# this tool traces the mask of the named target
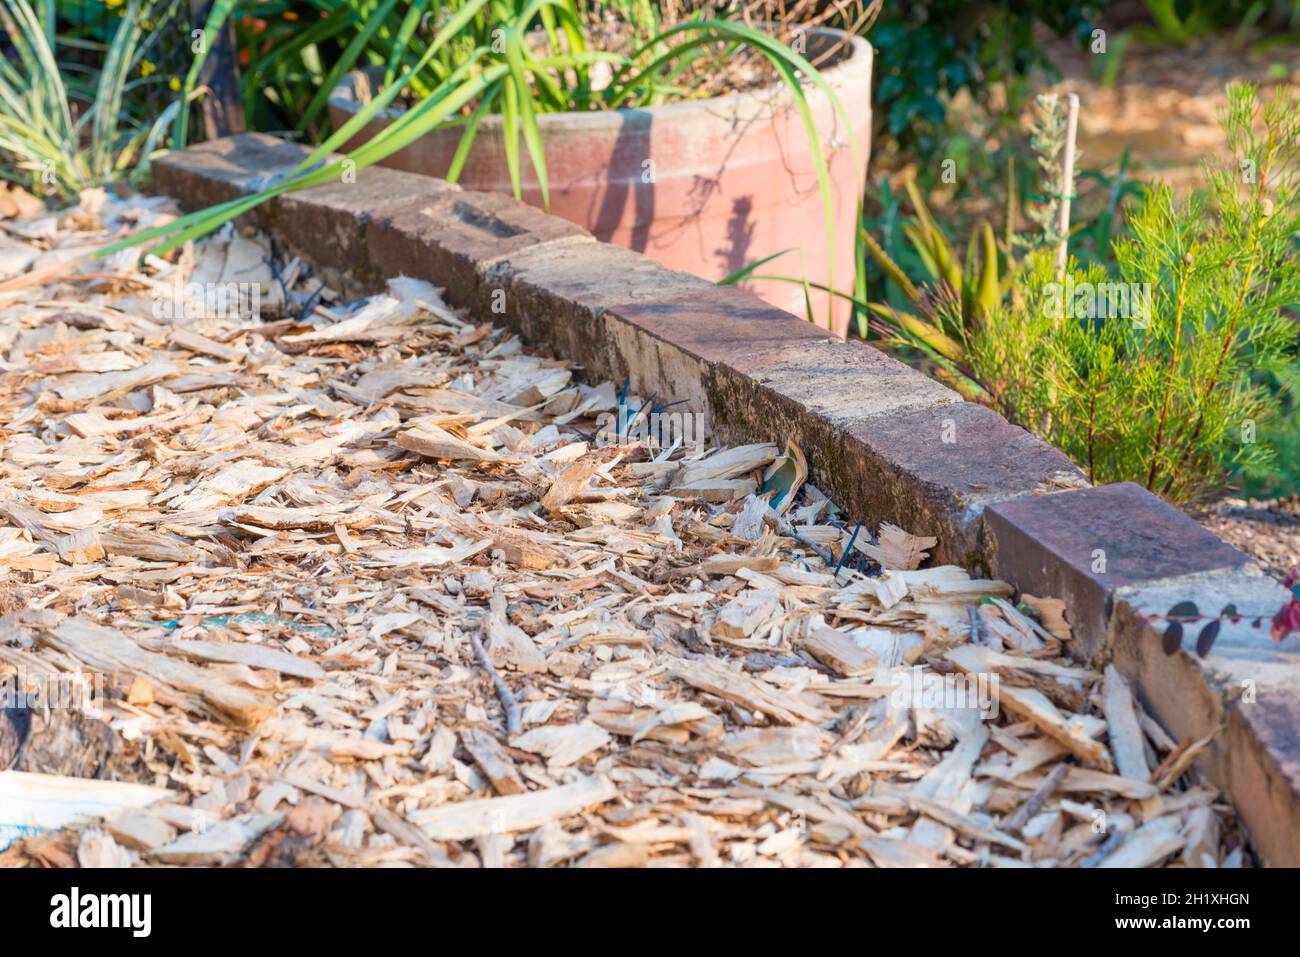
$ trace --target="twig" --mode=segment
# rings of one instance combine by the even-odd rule
[[[1069,765],[1062,763],[1056,766],[1025,803],[1020,806],[1015,813],[1001,829],[1008,833],[1020,833],[1023,828],[1044,803],[1063,781],[1069,771]]]
[[[480,665],[490,678],[506,714],[507,730],[511,736],[523,733],[518,701],[509,687],[499,674],[491,662],[477,634],[471,632],[469,636],[477,659]]]
[[[833,555],[812,540],[800,533],[782,516],[778,516],[779,523],[778,528],[781,534],[794,539],[817,554],[823,561],[829,564],[833,561]]]
[[[838,582],[838,575],[848,555],[852,549],[859,533],[862,527],[862,523],[858,521],[848,543],[835,566],[833,574],[833,578]]]
[[[1206,737],[1199,739],[1187,738],[1168,754],[1158,767],[1150,774],[1148,782],[1157,786],[1158,791],[1164,791],[1185,773],[1194,760],[1205,750],[1222,728],[1222,726],[1215,726]]]
[[[1096,851],[1080,863],[1080,868],[1094,868],[1112,853],[1124,839],[1124,832],[1116,830],[1109,835],[1099,846]]]
[[[376,804],[367,810],[376,828],[390,835],[403,843],[416,848],[423,852],[430,867],[450,866],[451,862],[446,853],[421,830],[382,805]]]

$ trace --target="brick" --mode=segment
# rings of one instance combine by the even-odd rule
[[[255,192],[258,182],[271,175],[290,170],[311,154],[306,147],[263,134],[252,133],[205,142],[182,151],[169,153],[151,161],[151,189],[155,193],[176,198],[184,210],[189,212]]]
[[[819,485],[854,515],[874,523],[901,518],[863,494],[871,485],[862,481],[863,470],[877,464],[851,430],[870,422],[961,401],[956,393],[863,343],[840,341],[818,327],[738,290],[715,287],[610,307],[604,314],[607,342],[625,365],[638,392],[687,401],[693,411],[708,411],[710,426],[723,441],[792,441],[806,453]]]
[[[852,514],[871,517],[872,522],[884,517],[916,534],[932,535],[940,539],[933,559],[985,571],[980,519],[987,505],[1034,494],[1052,481],[1082,481],[1081,473],[1062,453],[983,406],[965,402],[938,404],[917,412],[876,417],[850,429],[843,454],[848,460],[837,467],[857,478],[856,488],[848,489],[843,504]]]
[[[444,195],[459,192],[459,188],[442,180],[380,167],[366,167],[356,171],[355,181],[332,183],[283,194],[271,201],[267,222],[290,254],[299,255],[312,263],[323,280],[349,297],[380,290],[389,274],[381,263],[371,262],[366,232],[369,223],[417,207],[428,206]]]
[[[843,340],[823,335],[815,341],[740,350],[726,361],[725,367],[735,379],[751,381],[790,406],[814,413],[835,429],[848,430],[879,416],[904,414],[962,401],[958,393],[860,340]]]
[[[1116,589],[1107,649],[1116,666],[1137,684],[1146,707],[1178,740],[1199,739],[1221,729],[1196,766],[1229,795],[1263,860],[1273,866],[1300,866],[1300,725],[1300,636],[1276,645],[1269,636],[1268,620],[1289,597],[1288,591],[1251,564],[1237,570],[1205,572]],[[1203,614],[1213,615],[1232,602],[1244,618],[1238,623],[1224,622],[1210,653],[1203,658],[1195,653],[1195,639],[1203,623],[1187,624],[1182,649],[1172,657],[1164,654],[1161,638],[1167,623],[1147,617],[1166,613],[1176,602],[1193,600]]]
[[[1134,483],[1120,483],[993,505],[986,513],[991,571],[1023,591],[1062,598],[1070,606],[1078,653],[1087,658],[1105,658],[1105,638],[1115,589],[1193,573],[1242,567],[1249,559],[1172,506]]]
[[[485,314],[497,314],[529,341],[563,354],[583,364],[594,379],[622,380],[629,370],[609,343],[600,317],[612,306],[692,292],[703,293],[716,287],[705,279],[667,269],[645,256],[624,248],[603,243],[536,245],[497,259],[480,269],[480,305]],[[497,295],[506,312],[498,313]]]
[[[1287,690],[1267,692],[1253,706],[1239,705],[1231,711],[1222,743],[1217,748],[1226,764],[1225,788],[1246,825],[1254,845],[1266,864],[1276,867],[1300,868],[1300,761],[1300,689],[1292,688]]]
[[[369,261],[388,275],[404,275],[426,280],[444,288],[447,301],[459,306],[480,306],[480,271],[527,248],[556,243],[580,243],[594,246],[595,240],[585,230],[501,195],[465,190],[436,196],[418,206],[373,216],[366,228]]]
[[[808,348],[829,341],[828,333],[741,290],[710,285],[705,288],[684,290],[665,296],[612,306],[602,316],[605,341],[631,378],[633,389],[641,395],[655,394],[676,401],[685,400],[694,411],[726,412],[721,401],[711,401],[710,390],[716,366],[745,360],[757,353]]]

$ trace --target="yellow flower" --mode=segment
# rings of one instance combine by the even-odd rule
[[[140,68],[142,77],[147,77],[156,71],[156,66],[148,60],[142,60]]]
[[[180,91],[182,84],[178,77],[172,77],[168,84],[169,88],[173,91]]]

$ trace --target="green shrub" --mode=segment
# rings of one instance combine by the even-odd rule
[[[1135,481],[1176,502],[1192,500],[1221,487],[1231,469],[1260,471],[1277,458],[1277,450],[1261,440],[1260,430],[1273,427],[1284,408],[1278,394],[1260,384],[1261,373],[1293,363],[1299,326],[1286,310],[1300,300],[1300,264],[1295,239],[1300,227],[1300,183],[1297,179],[1300,113],[1293,95],[1280,91],[1265,103],[1251,84],[1231,84],[1222,125],[1234,158],[1229,165],[1207,170],[1210,192],[1179,199],[1163,184],[1149,188],[1129,218],[1130,235],[1114,243],[1115,272],[1071,265],[1067,278],[1055,275],[1048,250],[1033,253],[1009,302],[985,323],[969,329],[962,348],[984,394],[1010,418],[1045,435],[1085,468],[1093,482]],[[1100,289],[1109,296],[1106,307],[1077,297],[1072,311],[1062,302],[1071,286],[1079,294]],[[1111,316],[1118,292],[1130,295],[1130,308]]]
[[[954,131],[948,130],[947,107],[952,98],[964,90],[978,103],[988,106],[990,91],[999,86],[1006,93],[1003,111],[1018,116],[1027,101],[1029,78],[1036,70],[1053,77],[1055,68],[1042,51],[1035,32],[1039,27],[1085,39],[1091,34],[1091,18],[1100,4],[1067,0],[925,0],[921,2],[887,3],[881,17],[866,35],[876,49],[876,88],[874,105],[880,130],[903,150],[923,158],[937,154]]]

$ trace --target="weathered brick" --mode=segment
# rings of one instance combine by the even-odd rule
[[[370,262],[390,276],[400,274],[427,280],[444,288],[447,301],[460,306],[480,306],[480,271],[488,269],[495,263],[531,247],[556,243],[577,243],[594,246],[595,240],[585,230],[501,195],[464,190],[432,197],[430,201],[373,216],[365,228]]]
[[[725,361],[725,367],[734,378],[748,380],[791,406],[814,413],[838,429],[850,429],[878,416],[903,414],[962,401],[958,393],[860,340],[843,340],[823,335],[815,341],[783,344],[743,346]]]
[[[1069,491],[994,505],[985,512],[993,572],[1026,592],[1063,598],[1070,607],[1078,651],[1084,657],[1105,656],[1104,642],[1115,589],[1196,572],[1242,567],[1249,559],[1160,498],[1134,483],[1117,484]]]
[[[915,533],[938,537],[934,560],[983,569],[980,517],[987,505],[1034,494],[1053,482],[1082,480],[1079,471],[1064,454],[983,406],[965,402],[938,404],[915,412],[876,417],[849,430],[844,470],[858,476],[858,488],[849,491],[844,506],[875,521],[883,517]]]
[[[686,290],[661,297],[611,306],[601,317],[606,345],[623,364],[637,393],[644,395],[656,394],[675,401],[684,400],[697,411],[725,411],[710,399],[713,374],[718,366],[766,351],[812,347],[828,340],[828,333],[764,302],[756,296],[738,289],[712,286]]]
[[[346,295],[360,295],[380,289],[391,274],[383,263],[371,262],[366,232],[369,223],[410,209],[428,206],[444,195],[460,192],[458,187],[438,179],[374,166],[356,170],[354,181],[330,183],[281,195],[272,200],[266,217],[269,225],[291,254],[300,255],[315,266],[322,279]]]
[[[1228,793],[1263,860],[1274,866],[1300,866],[1300,737],[1300,635],[1275,644],[1269,636],[1269,619],[1290,596],[1286,589],[1252,565],[1229,571],[1215,570],[1116,589],[1106,649],[1117,667],[1138,684],[1144,704],[1179,741],[1202,739],[1218,731],[1196,765],[1209,779]],[[1215,616],[1229,604],[1236,606],[1242,620],[1223,622],[1210,652],[1204,658],[1195,653],[1196,639],[1205,622],[1186,623],[1181,651],[1169,657],[1162,648],[1162,635],[1168,623],[1159,617],[1183,601],[1194,601],[1203,615]]]
[[[185,211],[193,211],[255,192],[257,184],[269,176],[292,169],[311,153],[306,147],[263,134],[251,133],[210,141],[156,158],[151,165],[151,188],[154,193],[175,197]]]
[[[605,326],[598,321],[606,309],[621,304],[672,296],[689,291],[700,295],[716,287],[705,279],[666,269],[647,256],[608,243],[536,245],[494,260],[480,269],[480,307],[484,313],[497,316],[531,342],[563,354],[584,365],[593,378],[622,380],[629,370],[609,344]]]
[[[862,342],[846,342],[747,293],[717,287],[610,307],[604,314],[605,338],[641,393],[688,401],[693,410],[708,412],[710,425],[722,440],[793,442],[805,452],[819,484],[853,515],[873,523],[900,518],[865,493],[876,486],[861,479],[873,463],[869,450],[852,431],[871,422],[961,400],[950,390]]]

